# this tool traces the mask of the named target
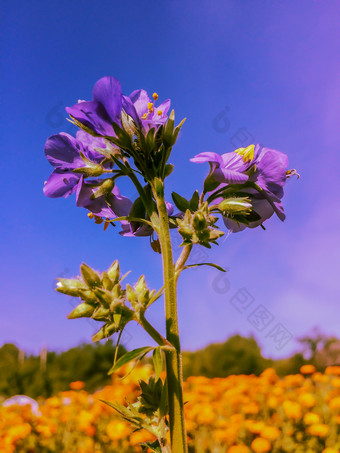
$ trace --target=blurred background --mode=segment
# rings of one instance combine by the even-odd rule
[[[143,272],[151,288],[160,288],[162,278],[160,257],[151,250],[148,238],[122,238],[113,228],[106,230],[88,219],[86,210],[76,207],[74,197],[52,200],[43,196],[42,188],[52,169],[44,155],[44,143],[49,136],[62,131],[73,132],[64,109],[81,99],[90,100],[94,83],[102,76],[112,75],[120,80],[125,94],[141,88],[158,93],[161,101],[170,97],[178,121],[187,118],[171,158],[176,170],[168,179],[168,197],[174,189],[185,197],[200,189],[208,168],[188,161],[193,155],[208,150],[223,154],[254,142],[279,150],[289,155],[290,168],[296,168],[302,177],[287,182],[283,202],[287,217],[284,224],[274,217],[266,222],[266,232],[259,228],[228,236],[213,250],[197,248],[191,262],[212,261],[228,269],[227,275],[209,267],[186,271],[179,284],[179,320],[187,374],[224,375],[234,372],[258,372],[276,361],[278,373],[296,372],[304,361],[313,361],[320,367],[340,361],[339,292],[340,216],[338,190],[339,186],[340,8],[338,1],[310,2],[230,1],[145,2],[129,1],[68,1],[48,2],[1,1],[1,130],[1,188],[0,235],[1,239],[0,288],[0,361],[3,371],[11,362],[15,371],[25,362],[28,370],[44,369],[47,360],[51,360],[51,369],[68,369],[80,353],[97,363],[99,357],[112,357],[112,343],[92,347],[87,344],[97,327],[87,320],[68,321],[66,317],[73,307],[69,297],[54,292],[56,278],[77,276],[82,261],[99,270],[105,270],[115,259],[119,259],[123,273],[132,269],[127,281],[134,283]],[[61,389],[72,377],[66,375],[35,384],[40,390],[28,390],[23,378],[9,390],[0,386],[2,393],[50,394]],[[121,341],[128,350],[150,341],[137,326],[129,324]],[[160,299],[149,312],[150,321],[164,331],[163,303]],[[97,380],[90,365],[78,378],[100,383],[105,371]],[[207,365],[205,358],[223,354],[225,363]],[[135,196],[128,185],[121,190],[127,195]],[[228,355],[238,358],[239,369]],[[193,352],[200,350],[200,358]]]

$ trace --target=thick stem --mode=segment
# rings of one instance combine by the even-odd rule
[[[169,227],[169,223],[166,206],[164,198],[163,185],[159,179],[153,189],[159,216],[159,229],[158,233],[162,251],[165,294],[166,330],[167,340],[174,346],[175,350],[166,353],[166,360],[168,387],[169,410],[171,445],[172,453],[187,453],[187,446],[183,405],[182,370],[182,361],[179,336],[177,312],[177,282],[173,260],[172,249]]]

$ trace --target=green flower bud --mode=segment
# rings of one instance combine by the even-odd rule
[[[193,225],[196,231],[197,230],[202,230],[207,227],[207,221],[203,213],[199,211],[195,213],[193,219]]]
[[[116,324],[114,323],[110,323],[112,324],[105,324],[97,333],[93,335],[92,340],[94,342],[102,340],[102,339],[110,337],[113,334],[118,331],[118,328]]]
[[[127,284],[126,287],[126,295],[127,299],[133,307],[134,307],[137,302],[138,302],[138,298],[134,290],[131,285]]]
[[[69,279],[59,278],[58,281],[57,285],[56,290],[57,291],[61,293],[75,297],[79,297],[82,289],[87,289],[85,283],[78,279]]]
[[[248,197],[235,197],[233,198],[228,198],[224,200],[218,205],[218,209],[224,213],[235,214],[241,213],[245,214],[251,211],[252,207],[250,200]]]
[[[113,283],[113,285],[116,285],[118,282],[120,277],[120,273],[119,264],[118,260],[115,260],[110,267],[107,272],[108,276],[109,276]]]
[[[91,317],[95,309],[93,306],[85,303],[81,303],[69,314],[67,318],[70,319],[74,319],[84,317]]]
[[[191,240],[192,236],[193,236],[193,232],[191,227],[187,226],[186,227],[182,227],[178,229],[179,234],[180,233],[184,240]]]
[[[98,304],[98,301],[96,296],[93,292],[93,291],[86,289],[88,290],[80,290],[80,294],[79,295],[86,303],[91,304]]]
[[[95,288],[93,291],[97,298],[105,307],[109,307],[109,306],[113,299],[113,297],[112,293],[106,290],[99,288]]]
[[[123,293],[121,287],[118,283],[117,285],[115,285],[111,292],[113,300],[114,299],[120,299]]]
[[[102,307],[98,307],[94,312],[92,316],[93,319],[100,321],[106,320],[108,317],[110,313],[110,309]]]
[[[84,177],[97,177],[102,175],[103,173],[103,169],[101,165],[97,164],[93,164],[85,167],[80,167],[73,170],[74,173],[80,173],[84,175],[86,176]]]
[[[94,193],[90,197],[92,200],[104,195],[111,193],[113,188],[114,188],[115,183],[114,180],[109,178],[110,179],[105,179],[103,182]]]
[[[86,284],[90,287],[94,287],[99,286],[101,285],[101,281],[99,276],[97,272],[84,263],[81,266],[81,273],[84,280]]]
[[[102,274],[102,281],[104,289],[111,291],[113,287],[114,286],[112,281],[108,275],[108,273],[104,271]]]

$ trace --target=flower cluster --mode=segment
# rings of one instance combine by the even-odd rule
[[[186,406],[185,413],[190,450],[223,453],[292,453],[298,451],[312,451],[316,453],[338,453],[340,449],[340,367],[329,367],[323,374],[310,367],[301,370],[304,374],[290,375],[280,379],[273,369],[267,369],[259,376],[232,376],[221,378],[190,377],[184,384]],[[137,380],[147,381],[152,371],[148,364],[134,369],[124,380],[119,379],[127,369],[113,376],[113,384],[92,395],[83,390],[84,383],[78,381],[70,384],[71,389],[33,405],[20,406],[4,404],[0,409],[0,451],[6,453],[38,451],[42,453],[53,451],[85,453],[134,453],[143,452],[140,444],[154,441],[156,437],[146,430],[134,430],[126,421],[122,420],[99,400],[112,399],[122,405],[138,396],[140,400],[154,410],[158,404],[149,397],[146,388],[140,392]],[[149,417],[146,413],[140,417]]]
[[[154,228],[142,222],[132,222],[126,219],[135,217],[134,202],[120,194],[117,184],[117,179],[123,176],[135,178],[128,158],[132,158],[134,164],[144,175],[149,174],[149,180],[156,176],[166,177],[172,170],[167,161],[181,126],[174,128],[174,113],[168,118],[170,99],[156,106],[158,95],[154,92],[152,102],[145,90],[136,90],[129,97],[122,94],[120,82],[113,77],[104,77],[95,83],[92,101],[80,101],[73,106],[65,108],[73,122],[80,128],[75,137],[62,132],[49,138],[45,146],[45,155],[55,170],[45,183],[44,194],[51,198],[66,197],[76,192],[76,205],[90,210],[89,217],[95,219],[97,224],[105,221],[105,229],[115,218],[120,218],[122,226],[121,235],[126,236],[151,236]],[[139,188],[145,196],[143,202],[145,204],[146,195],[151,206],[153,196]],[[151,211],[144,206],[143,219],[147,218]],[[169,214],[174,210],[169,203]],[[150,173],[149,168],[155,169],[154,173]]]

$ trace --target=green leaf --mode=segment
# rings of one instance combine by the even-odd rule
[[[174,169],[174,165],[170,164],[166,164],[165,167],[164,174],[164,178],[165,178],[170,175],[173,171]]]
[[[142,356],[143,356],[155,348],[153,347],[148,346],[146,347],[138,348],[127,353],[122,356],[113,366],[108,373],[109,375],[113,373],[123,366],[131,361],[142,358]]]
[[[147,442],[140,445],[145,446],[150,449],[154,452],[158,453],[162,453],[162,450],[158,440],[157,440],[153,442]]]
[[[189,201],[175,192],[172,192],[172,198],[176,206],[180,211],[185,212],[189,207],[190,206]]]
[[[196,264],[187,265],[186,264],[185,269],[193,267],[201,266],[205,266],[205,265],[213,267],[220,271],[225,272],[226,272],[226,270],[219,266],[213,263],[198,263]]]
[[[153,360],[155,372],[155,379],[158,380],[163,369],[163,354],[159,346],[158,348],[154,349],[153,356]]]
[[[197,190],[196,190],[193,195],[189,203],[190,206],[189,206],[192,212],[197,211],[199,203],[199,194]]]

